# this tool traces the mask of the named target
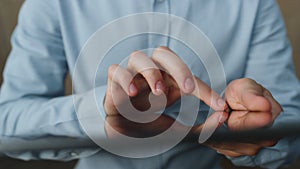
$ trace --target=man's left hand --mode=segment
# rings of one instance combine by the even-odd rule
[[[261,85],[251,79],[245,78],[236,80],[230,83],[225,93],[225,98],[228,104],[233,111],[230,114],[227,123],[229,130],[236,131],[240,131],[253,129],[265,127],[272,125],[272,124],[282,111],[280,104],[275,100],[270,92]],[[273,140],[271,141],[263,141],[255,143],[243,143],[239,142],[233,143],[215,143],[213,144],[207,143],[209,146],[216,150],[220,153],[230,157],[237,157],[247,155],[252,156],[257,154],[261,148],[275,145],[278,142]]]

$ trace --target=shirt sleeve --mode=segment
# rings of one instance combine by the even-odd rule
[[[278,117],[273,126],[278,126],[289,120],[293,121],[300,120],[300,84],[294,70],[291,46],[287,37],[285,25],[278,5],[276,0],[261,0],[258,9],[257,16],[253,31],[253,37],[249,51],[248,61],[246,66],[245,77],[252,78],[272,92],[274,97],[282,106],[284,110],[280,116]],[[276,146],[264,148],[255,156],[245,156],[238,158],[230,158],[234,164],[245,166],[259,166],[266,168],[274,169],[289,163],[299,157],[299,154],[297,146],[299,146],[299,138],[283,138]]]
[[[8,58],[4,72],[4,81],[1,88],[0,97],[0,137],[13,137],[26,140],[35,139],[45,139],[48,137],[54,137],[88,138],[84,131],[81,127],[75,110],[72,96],[64,96],[64,83],[65,77],[68,72],[68,68],[64,51],[63,38],[60,32],[59,22],[55,6],[55,1],[26,0],[20,12],[18,24],[14,32],[12,39],[12,50]],[[36,153],[31,151],[16,153],[6,153],[10,156],[26,160],[33,159],[70,160],[77,158],[90,156],[98,152],[100,149],[65,150],[55,151],[48,150]],[[101,98],[98,103],[103,103],[106,86],[99,86],[95,91],[101,94]],[[104,125],[99,123],[99,136],[105,137]],[[81,93],[78,100],[81,101],[85,99],[86,95]]]

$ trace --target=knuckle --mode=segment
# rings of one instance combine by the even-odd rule
[[[161,46],[157,48],[153,51],[153,56],[152,57],[154,60],[162,54],[162,51],[164,53],[168,52],[172,52],[173,53],[169,48],[164,46]]]
[[[135,60],[135,58],[142,54],[142,52],[137,50],[137,51],[132,52],[129,57],[129,61]]]
[[[137,51],[132,52],[129,57],[128,62],[128,68],[133,69],[135,68],[137,63],[140,58],[140,57],[144,55],[142,52],[137,50]]]
[[[164,50],[171,51],[168,47],[164,46],[160,46],[156,49],[159,50]]]
[[[243,82],[247,82],[250,83],[248,82],[253,83],[256,82],[252,79],[248,78],[242,78],[240,79],[239,80],[239,81],[245,83]]]
[[[114,73],[118,67],[120,65],[115,64],[111,65],[108,69],[108,77],[111,79],[113,77]]]
[[[160,71],[156,69],[152,68],[145,70],[139,73],[143,74],[143,76],[147,78],[148,77],[156,79],[156,78],[160,78],[161,76]]]
[[[250,84],[257,83],[255,81],[249,78],[240,78],[242,79],[237,79],[233,81],[233,85],[234,84],[239,87],[240,86],[242,86],[244,84]]]
[[[109,68],[109,72],[114,72],[119,65],[115,64],[111,65]]]

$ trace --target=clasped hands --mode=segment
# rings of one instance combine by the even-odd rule
[[[193,95],[217,111],[207,119],[207,123],[218,123],[219,126],[226,122],[229,130],[240,131],[270,126],[282,111],[280,104],[274,99],[269,91],[253,80],[245,78],[232,81],[227,87],[224,99],[211,89],[208,85],[192,74],[187,65],[172,51],[166,47],[160,47],[155,49],[151,57],[139,51],[132,53],[129,59],[127,68],[124,68],[119,65],[111,65],[108,72],[108,81],[104,107],[107,114],[106,125],[110,125],[113,129],[123,134],[134,137],[147,137],[164,131],[174,123],[178,123],[171,118],[164,115],[148,123],[139,123],[128,120],[120,113],[120,109],[126,112],[128,105],[128,96],[130,103],[136,110],[145,111],[151,107],[152,110],[158,110],[163,109],[175,103],[183,95]],[[258,153],[261,148],[275,145],[277,141],[272,139],[271,141],[249,142],[237,142],[231,143],[221,142],[215,143],[205,142],[206,145],[227,156],[233,157],[237,157],[245,155],[254,155]],[[149,94],[153,94],[154,100],[164,94],[166,98],[166,102],[154,101],[155,104],[150,104],[149,99]],[[191,128],[191,132],[200,133],[204,124]],[[113,138],[114,135],[109,126],[105,128],[109,138]],[[226,110],[230,109],[235,110],[230,113]]]

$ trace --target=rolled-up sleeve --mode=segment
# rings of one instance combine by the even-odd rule
[[[300,85],[294,70],[291,47],[287,36],[284,22],[278,5],[275,0],[261,0],[259,6],[257,13],[256,22],[253,31],[251,45],[249,51],[248,61],[246,66],[245,77],[254,79],[265,87],[270,90],[274,97],[282,106],[284,110],[274,123],[274,127],[280,125],[289,120],[300,119]],[[255,156],[245,156],[238,158],[230,158],[234,164],[245,166],[260,166],[266,168],[275,169],[296,159],[299,155],[298,149],[299,143],[299,138],[283,138],[276,146],[264,148]]]
[[[68,68],[64,51],[63,37],[60,32],[60,28],[56,10],[54,1],[26,0],[20,12],[18,23],[12,38],[12,50],[8,58],[4,72],[4,81],[1,87],[0,100],[0,136],[5,137],[13,137],[21,139],[47,139],[47,137],[60,137],[83,138],[88,138],[84,131],[81,127],[75,110],[72,96],[64,96],[64,83],[65,77],[68,72]],[[35,159],[70,160],[77,158],[90,156],[96,153],[101,149],[94,149],[66,150],[51,150],[36,152],[31,151],[16,153],[8,153],[8,155],[26,160]],[[102,94],[103,99],[106,87],[101,85],[96,91]],[[105,135],[103,125],[99,124],[99,128],[102,128],[100,135]],[[81,97],[84,99],[84,93]]]

